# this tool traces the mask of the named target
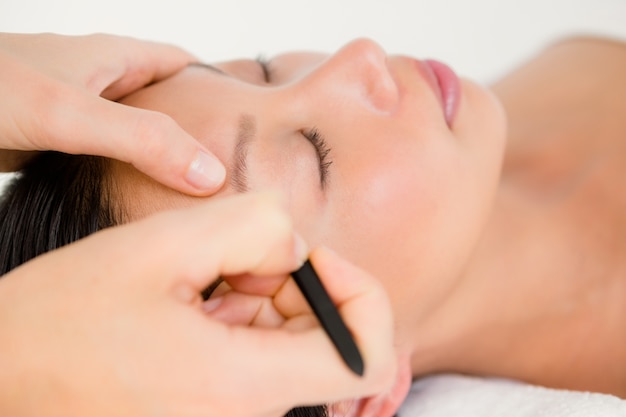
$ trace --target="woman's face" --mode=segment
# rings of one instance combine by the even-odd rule
[[[146,88],[124,99],[125,104],[166,112],[222,160],[228,171],[227,184],[214,198],[248,190],[279,189],[285,194],[295,226],[311,246],[326,245],[383,281],[394,304],[399,344],[408,346],[419,341],[418,328],[431,318],[456,284],[484,225],[498,179],[503,146],[505,125],[502,109],[490,93],[465,79],[459,83],[438,64],[417,61],[404,56],[387,56],[374,42],[357,39],[332,55],[309,53],[288,53],[272,58],[266,69],[255,60],[240,60],[216,64],[214,68],[193,65],[169,79]],[[196,200],[162,188],[136,172],[118,171],[133,190],[128,209],[136,218],[164,207],[187,205]]]

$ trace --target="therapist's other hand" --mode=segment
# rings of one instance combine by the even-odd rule
[[[306,257],[306,248],[294,234],[289,217],[274,194],[247,194],[216,200],[194,208],[163,213],[135,223],[106,230],[24,264],[0,280],[0,415],[15,416],[148,416],[159,415],[194,416],[279,416],[294,405],[316,404],[369,395],[389,388],[395,375],[390,305],[381,286],[372,278],[326,251],[315,251],[313,261],[327,284],[330,292],[359,345],[365,361],[365,375],[359,379],[344,364],[321,327],[309,322],[303,331],[285,330],[278,327],[232,325],[211,317],[204,309],[199,293],[219,276],[264,276],[270,283],[296,269]],[[295,300],[292,308],[283,310],[284,319],[294,321],[305,308]]]
[[[161,113],[124,106],[114,101],[152,82],[165,78],[182,69],[195,58],[173,46],[110,35],[67,36],[52,34],[16,34],[0,33],[0,137],[0,171],[17,170],[29,157],[29,151],[54,150],[68,153],[101,155],[129,162],[161,183],[183,192],[195,195],[205,195],[220,189],[225,176],[225,169],[220,161],[169,117]]]
[[[318,321],[292,277],[278,275],[260,278],[250,274],[233,276],[224,276],[222,281],[204,304],[204,308],[211,317],[232,325],[278,328],[296,332],[316,329],[319,325]],[[379,292],[375,288],[379,283],[324,248],[317,248],[310,253],[310,258],[329,293],[334,295],[334,300],[342,316],[362,325],[366,329],[368,324],[376,328],[386,328],[384,323],[390,319]],[[368,416],[385,417],[394,415],[408,393],[412,378],[409,353],[396,350],[397,364],[393,387],[374,394],[328,404],[330,416]],[[379,338],[381,333],[365,333],[362,337]],[[314,372],[318,364],[312,361],[307,361],[311,368],[310,372]],[[387,365],[390,372],[394,372],[393,366]],[[355,276],[361,276],[363,280],[356,280]],[[316,387],[307,387],[313,392]],[[340,389],[331,385],[329,389]],[[376,302],[369,297],[379,298]],[[357,339],[359,346],[364,342]]]

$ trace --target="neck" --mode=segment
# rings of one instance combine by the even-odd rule
[[[623,355],[605,347],[619,345],[622,353],[626,347],[625,337],[617,341],[611,330],[598,335],[598,327],[606,327],[611,308],[606,306],[624,305],[623,288],[623,279],[603,278],[615,275],[610,267],[599,275],[598,265],[616,265],[615,260],[607,250],[579,230],[580,212],[588,212],[591,192],[597,193],[596,172],[587,147],[590,137],[598,137],[598,119],[607,127],[607,111],[625,106],[626,91],[615,91],[614,96],[603,95],[602,102],[590,103],[589,98],[598,99],[597,92],[607,90],[600,83],[612,79],[622,79],[626,64],[626,53],[618,54],[619,65],[614,65],[614,45],[609,43],[598,49],[596,41],[585,40],[555,45],[493,86],[493,90],[502,102],[508,117],[509,133],[501,177],[491,216],[453,294],[443,308],[437,324],[447,330],[428,351],[438,352],[413,361],[415,373],[443,370],[510,377],[559,388],[588,389],[625,395],[622,375],[608,377],[617,360],[624,361]],[[626,131],[625,125],[613,126],[611,119],[608,124],[621,133]],[[597,65],[603,59],[612,61],[604,65]]]

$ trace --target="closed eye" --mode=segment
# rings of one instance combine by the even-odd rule
[[[325,189],[328,183],[329,172],[329,168],[332,163],[332,161],[329,156],[330,151],[331,151],[323,137],[317,128],[312,128],[310,129],[300,131],[303,135],[314,147],[317,155],[320,175],[320,182],[323,190]]]

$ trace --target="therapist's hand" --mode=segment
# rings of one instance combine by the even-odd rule
[[[160,113],[124,106],[114,101],[152,82],[165,78],[182,69],[195,58],[173,46],[108,35],[68,36],[49,34],[0,34],[0,171],[16,170],[31,156],[28,151],[55,150],[68,153],[101,155],[129,162],[161,183],[186,193],[197,195],[205,195],[215,191],[222,185],[225,175],[224,167],[214,155],[188,134],[169,117]]]
[[[396,364],[393,351],[391,310],[384,292],[377,281],[325,250],[314,250],[312,260],[362,351],[365,364],[365,376],[357,378],[343,363],[326,335],[315,321],[297,318],[308,310],[298,297],[281,309],[281,322],[295,323],[290,330],[267,321],[258,326],[231,325],[210,316],[198,293],[219,276],[265,279],[271,285],[302,264],[307,248],[295,237],[290,220],[274,194],[248,194],[216,200],[194,208],[163,213],[135,223],[106,230],[24,264],[0,280],[0,416],[144,416],[165,415],[188,416],[279,416],[294,405],[316,404],[369,395],[388,389],[395,375]],[[265,291],[260,284],[258,291],[262,297]]]

